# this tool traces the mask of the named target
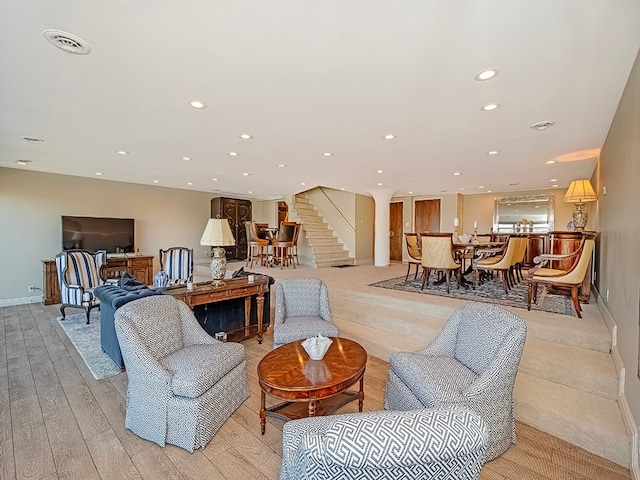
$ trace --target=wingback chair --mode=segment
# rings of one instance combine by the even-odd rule
[[[286,422],[283,428],[283,447],[280,480],[360,479],[449,480],[474,480],[478,478],[483,464],[488,440],[486,423],[479,415],[465,408],[437,408],[408,411],[391,411],[358,413],[308,418]]]
[[[160,270],[166,273],[168,277],[168,285],[184,284],[191,280],[193,275],[193,250],[185,247],[171,247],[165,250],[160,249],[159,254],[160,266]]]
[[[424,233],[420,235],[422,240],[421,259],[423,274],[423,279],[421,289],[428,283],[429,276],[431,271],[441,272],[444,273],[447,287],[447,293],[450,292],[449,280],[451,273],[455,273],[457,282],[459,289],[461,282],[461,265],[454,260],[453,255],[453,233]]]
[[[385,408],[389,410],[410,410],[422,408],[464,406],[479,414],[488,423],[489,441],[487,452],[487,461],[494,459],[508,449],[511,443],[515,443],[515,421],[512,396],[514,384],[526,336],[526,323],[511,312],[493,304],[471,302],[453,313],[433,342],[421,350],[414,352],[397,352],[391,354],[390,367],[385,396]]]
[[[90,311],[100,303],[94,293],[94,289],[105,282],[100,273],[107,260],[106,250],[99,250],[94,253],[84,250],[70,250],[56,255],[56,266],[61,297],[61,304],[60,311],[63,319],[65,319],[65,307],[84,308],[86,315],[86,323],[90,324]]]
[[[405,239],[408,257],[408,266],[407,273],[405,277],[405,281],[407,280],[410,272],[411,266],[415,264],[415,271],[414,280],[417,279],[418,271],[422,263],[421,260],[421,247],[419,242],[419,238],[417,233],[405,233]]]
[[[573,253],[564,255],[548,254],[544,254],[534,258],[534,263],[538,264],[529,270],[527,277],[528,291],[527,308],[531,310],[531,303],[537,301],[537,293],[538,285],[543,285],[570,288],[573,305],[578,318],[582,318],[581,313],[581,309],[579,301],[578,290],[584,279],[587,271],[595,243],[594,239],[583,239],[578,249]],[[543,267],[550,261],[556,260],[572,260],[571,266],[566,270],[561,270]]]
[[[304,339],[321,334],[325,336],[338,336],[338,330],[333,321],[330,310],[327,286],[321,280],[314,278],[292,278],[279,281],[276,286],[276,300],[273,336],[274,348],[298,340]]]
[[[153,295],[126,304],[115,311],[115,327],[128,377],[125,426],[139,436],[162,446],[169,443],[189,451],[206,446],[217,431],[249,395],[244,347],[238,343],[217,341],[204,331],[191,311],[185,303],[167,295]]]

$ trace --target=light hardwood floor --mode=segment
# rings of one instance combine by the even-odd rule
[[[269,418],[265,435],[261,436],[258,413],[260,396],[256,375],[257,363],[272,345],[270,331],[261,346],[253,339],[245,341],[251,396],[230,418],[206,448],[192,454],[173,446],[163,448],[141,439],[123,427],[127,380],[125,372],[105,380],[95,380],[57,321],[58,307],[29,304],[0,308],[0,479],[130,479],[278,479],[281,458],[281,421]],[[517,424],[518,442],[499,458],[485,465],[481,476],[482,480],[531,479],[630,479],[628,470],[524,424]],[[365,377],[365,410],[383,409],[383,399],[388,363],[370,356]],[[353,403],[342,408],[341,412],[354,412],[358,407]]]

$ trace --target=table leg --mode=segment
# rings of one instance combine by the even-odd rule
[[[256,301],[257,311],[258,333],[258,343],[261,344],[263,340],[263,319],[264,293],[258,293]]]
[[[308,407],[308,411],[309,417],[314,417],[316,412],[316,400],[310,400],[309,403]]]
[[[266,395],[264,391],[261,391],[261,403],[260,414],[261,430],[261,434],[264,435],[265,434],[266,420]]]
[[[364,391],[364,375],[363,375],[360,380],[359,390],[358,395],[358,411],[361,412],[363,411]]]

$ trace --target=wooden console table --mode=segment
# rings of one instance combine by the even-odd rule
[[[107,262],[102,268],[101,273],[104,279],[119,278],[126,272],[141,282],[147,285],[153,284],[153,255],[139,255],[131,254],[126,257],[108,257]],[[55,259],[42,260],[43,266],[44,304],[47,305],[56,304],[61,302]]]
[[[226,284],[220,287],[215,287],[209,282],[201,282],[193,285],[193,289],[189,290],[183,285],[175,287],[164,288],[164,294],[170,295],[177,299],[184,301],[192,310],[196,306],[240,298],[245,298],[244,325],[240,328],[226,332],[228,341],[240,341],[251,337],[257,334],[259,343],[262,343],[264,294],[269,291],[269,277],[255,274],[253,282],[249,282],[247,276],[224,280]],[[257,320],[257,326],[250,326],[251,296],[256,296]]]

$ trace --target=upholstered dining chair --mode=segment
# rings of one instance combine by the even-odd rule
[[[509,237],[505,246],[501,249],[504,253],[500,255],[490,256],[477,260],[473,265],[473,281],[474,289],[481,272],[495,272],[501,275],[501,280],[506,295],[511,287],[510,273],[512,265],[512,260],[519,246],[519,242],[517,237]],[[482,255],[488,252],[497,252],[497,249],[487,249],[486,251],[478,250],[478,254]]]
[[[454,260],[453,253],[453,233],[421,233],[422,246],[421,253],[421,263],[423,271],[423,278],[421,291],[428,282],[429,276],[431,271],[441,272],[444,274],[448,293],[450,292],[450,275],[455,272],[457,283],[459,289],[461,282],[461,265]]]
[[[496,305],[476,302],[471,302],[454,312],[434,340],[423,349],[415,352],[397,352],[391,354],[390,367],[385,396],[385,410],[411,410],[422,408],[464,406],[479,414],[488,423],[489,439],[486,461],[492,460],[508,449],[511,443],[515,443],[515,421],[513,405],[513,389],[526,337],[526,323],[514,314]]]
[[[90,324],[90,312],[92,308],[99,307],[99,300],[94,293],[95,288],[103,284],[105,280],[102,278],[101,269],[106,264],[107,258],[106,250],[99,250],[94,253],[84,250],[70,250],[56,255],[56,266],[61,297],[61,304],[60,311],[63,319],[65,319],[65,307],[84,308],[86,315],[86,323]]]
[[[477,414],[463,407],[441,408],[406,411],[382,411],[313,417],[287,422],[283,428],[282,463],[279,480],[359,479],[363,480],[386,479],[473,480],[478,479],[483,465],[488,441],[486,422]]]
[[[244,346],[235,342],[220,342],[205,332],[186,303],[167,295],[153,295],[122,305],[115,313],[115,327],[128,377],[126,405],[125,426],[137,435],[162,446],[168,443],[192,452],[198,448],[205,448],[213,436],[232,414],[249,396]]]
[[[531,310],[531,303],[537,302],[537,291],[539,285],[548,286],[562,287],[570,289],[572,302],[578,318],[582,318],[579,300],[579,288],[584,280],[594,247],[595,243],[594,239],[588,238],[582,240],[577,250],[572,253],[563,255],[551,254],[545,254],[535,257],[533,262],[538,264],[529,270],[526,281],[528,285],[527,309]],[[565,270],[561,270],[545,267],[549,261],[569,260],[572,261],[571,266]]]
[[[273,347],[276,348],[281,345],[321,334],[325,336],[338,336],[338,330],[331,316],[327,286],[321,280],[314,278],[292,278],[278,281],[276,285],[276,302],[273,329]]]
[[[412,265],[415,265],[415,271],[414,280],[417,279],[418,271],[422,263],[421,247],[417,233],[405,233],[405,239],[408,257],[408,266],[407,273],[405,277],[405,281],[407,281],[410,271]]]
[[[274,251],[274,258],[280,265],[281,270],[286,264],[287,268],[291,263],[296,269],[296,264],[293,255],[294,242],[296,241],[296,233],[298,229],[298,224],[295,222],[281,222],[277,237],[276,239],[271,241]]]
[[[526,237],[516,237],[516,241],[517,245],[511,260],[511,279],[514,283],[517,282],[521,282],[523,279],[522,272],[522,268],[526,252],[528,240]]]
[[[174,285],[185,284],[193,278],[193,250],[186,247],[172,247],[159,250],[160,270],[168,275],[168,281],[167,285]]]
[[[264,266],[267,262],[270,239],[260,233],[259,225],[255,222],[251,221],[245,221],[244,224],[246,230],[247,242],[247,257],[245,267],[252,268],[254,263],[259,260],[261,265]],[[266,224],[260,224],[261,225],[269,226]]]

